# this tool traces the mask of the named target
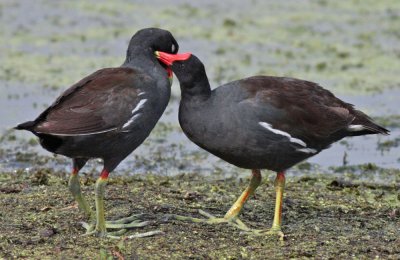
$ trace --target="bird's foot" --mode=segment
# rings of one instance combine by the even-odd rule
[[[259,236],[278,236],[280,241],[283,241],[285,236],[283,232],[282,232],[280,227],[272,227],[272,228],[268,230],[264,230],[252,229],[246,232],[250,234],[248,235]]]
[[[117,231],[111,232],[104,231],[104,232],[95,229],[89,232],[87,232],[82,236],[86,236],[93,235],[97,237],[105,238],[120,239],[122,238],[122,235],[126,233],[127,229],[122,229]],[[157,235],[161,235],[165,233],[163,231],[155,230],[156,231],[151,231],[147,232],[134,234],[135,235],[126,236],[123,238],[129,239],[138,238],[149,237]]]
[[[119,239],[120,237],[117,233],[117,231],[113,232],[102,231],[94,229],[90,231],[88,231],[84,234],[81,236],[90,236],[92,235],[96,237],[105,238]],[[125,230],[120,230],[123,231],[121,235],[127,231]]]
[[[253,236],[278,236],[280,241],[284,241],[284,233],[282,232],[280,227],[273,227],[268,230],[252,229],[245,224],[236,216],[231,218],[221,217],[216,217],[209,213],[202,210],[198,210],[200,214],[206,217],[205,219],[178,215],[172,215],[173,218],[177,220],[188,221],[199,223],[218,224],[222,223],[226,223],[239,229],[240,230],[244,231],[244,233]]]
[[[233,217],[229,218],[223,217],[216,217],[213,215],[209,213],[202,210],[198,210],[200,214],[206,217],[205,219],[200,218],[190,217],[178,215],[173,215],[171,216],[177,220],[188,221],[198,223],[217,224],[226,223],[239,229],[245,231],[250,231],[251,229],[244,224],[238,217]]]
[[[93,220],[89,223],[81,222],[82,226],[86,229],[86,233],[83,235],[93,235],[99,237],[103,237],[118,238],[124,234],[128,231],[128,229],[143,227],[151,224],[153,221],[142,221],[141,218],[144,214],[138,214],[112,221],[106,221],[105,224],[106,230],[116,230],[111,232],[96,230],[96,220]],[[161,231],[151,231],[149,232],[128,236],[128,238],[135,238],[152,236],[164,233]]]

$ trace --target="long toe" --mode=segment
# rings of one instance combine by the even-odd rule
[[[128,229],[142,227],[149,225],[153,223],[152,221],[144,221],[136,220],[129,223],[123,224],[119,224],[107,223],[106,221],[106,228],[109,229]]]
[[[143,227],[151,224],[155,222],[153,221],[143,221],[143,216],[144,218],[145,214],[134,214],[134,215],[116,220],[110,221],[106,221],[106,229],[127,229]]]
[[[94,232],[96,224],[95,222],[89,222],[91,223],[85,222],[81,221],[83,222],[79,222],[86,231],[86,234],[92,234]]]
[[[112,232],[102,232],[95,230],[86,233],[81,236],[87,236],[92,235],[98,237],[104,238],[119,239],[123,238],[123,235],[129,230],[125,229],[120,229],[120,230]],[[150,236],[163,235],[164,233],[165,232],[158,230],[154,230],[156,231],[151,231],[142,233],[138,233],[133,235],[127,236],[125,236],[125,238],[130,239],[137,238],[152,237]]]
[[[129,239],[138,238],[149,237],[159,235],[163,235],[164,233],[163,231],[155,230],[156,231],[151,231],[143,233],[140,233],[128,236],[127,238]]]
[[[227,219],[216,217],[209,213],[202,210],[199,210],[199,213],[204,216],[206,217],[204,218],[200,218],[185,216],[180,215],[176,215],[174,214],[169,216],[176,220],[193,222],[196,223],[206,223],[210,224],[227,223],[228,221]]]
[[[116,220],[110,221],[106,221],[106,224],[125,224],[129,223],[142,219],[145,214],[133,214],[133,215],[123,218]]]
[[[153,230],[155,231],[150,231],[142,233],[138,233],[133,235],[126,236],[127,239],[140,238],[149,237],[159,235],[163,235],[164,233],[163,231],[157,230]],[[113,238],[118,238],[125,234],[128,230],[129,229],[119,229],[121,230],[110,232],[109,231],[107,235],[108,235]]]
[[[114,230],[111,232],[107,232],[107,234],[101,234],[95,230],[96,226],[95,221],[88,222],[79,222],[86,230],[85,235],[94,235],[102,237],[106,236],[111,237],[115,236],[117,237],[127,232],[128,229],[144,227],[154,223],[154,221],[142,221],[144,214],[136,214],[128,217],[123,218],[116,220],[110,221],[106,221],[105,225],[107,230]]]
[[[228,218],[224,217],[217,217],[203,210],[199,210],[199,214],[205,217],[204,219],[177,215],[172,216],[178,220],[189,221],[197,223],[202,223],[215,224],[226,223],[240,230],[249,235],[258,236],[266,236],[270,237],[274,236],[278,236],[280,241],[284,241],[284,234],[281,230],[281,228],[276,226],[268,230],[251,229],[237,217]]]
[[[119,237],[125,234],[128,230],[129,229],[120,229],[115,231],[109,232],[107,232],[107,234],[112,236]]]
[[[93,231],[88,231],[84,234],[81,235],[84,236],[88,236],[103,237],[113,237],[106,232],[102,232],[98,230],[91,230]]]
[[[201,210],[199,210],[199,214],[200,214],[206,218],[200,218],[192,217],[177,215],[172,215],[173,218],[177,220],[184,221],[188,221],[196,223],[218,224],[224,223],[226,223],[239,229],[245,231],[247,231],[252,230],[246,226],[238,217],[230,218],[220,217],[216,217],[213,215],[205,211]]]
[[[257,236],[274,237],[274,236],[278,237],[280,241],[283,241],[285,236],[283,232],[282,232],[280,228],[272,228],[268,230],[262,230],[252,229],[246,232],[250,235]]]

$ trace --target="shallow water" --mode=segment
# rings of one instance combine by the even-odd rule
[[[295,0],[279,3],[272,1],[232,2],[228,9],[222,2],[204,1],[187,4],[183,1],[171,1],[167,7],[163,1],[137,1],[133,3],[98,1],[59,3],[44,0],[40,1],[0,1],[0,58],[3,62],[0,74],[0,119],[1,146],[0,171],[34,167],[35,162],[40,162],[40,167],[69,168],[69,161],[58,157],[55,163],[51,155],[32,142],[32,134],[7,130],[21,122],[33,119],[58,96],[61,91],[81,78],[99,68],[117,66],[123,61],[127,43],[132,34],[140,28],[152,26],[163,27],[172,31],[180,44],[182,51],[192,51],[204,61],[213,87],[232,80],[257,74],[291,76],[315,81],[334,92],[339,97],[388,125],[391,131],[391,136],[371,136],[348,138],[309,160],[325,169],[332,166],[372,163],[385,168],[398,168],[400,163],[400,125],[399,120],[400,84],[398,78],[398,69],[400,65],[400,35],[397,31],[400,20],[400,4],[395,0],[388,6],[372,1],[352,1],[329,3],[325,1],[305,1],[299,6]],[[174,174],[187,171],[200,171],[206,173],[220,171],[235,172],[239,170],[204,152],[188,141],[179,128],[177,120],[177,108],[179,100],[179,87],[175,78],[172,101],[151,137],[119,166],[119,171],[132,171],[136,173],[151,172],[162,174]],[[20,153],[32,154],[31,159],[20,160]],[[92,169],[98,164],[91,163]]]
[[[148,171],[169,175],[179,173],[183,171],[200,171],[206,173],[213,173],[215,167],[222,168],[230,173],[239,171],[231,166],[202,150],[188,140],[179,127],[177,117],[178,99],[173,99],[155,131],[150,138],[120,165],[118,169],[125,172],[130,170],[136,173],[142,173]],[[308,162],[317,164],[325,169],[331,166],[342,166],[345,160],[347,165],[355,165],[369,163],[373,163],[386,168],[398,168],[400,156],[399,146],[382,149],[378,145],[394,138],[392,136],[400,136],[400,128],[393,128],[390,136],[367,136],[347,138],[340,142],[333,144],[332,147],[309,159]],[[18,98],[1,100],[1,115],[6,126],[2,131],[22,121],[35,118],[46,105],[52,101],[54,92],[37,91],[37,93],[30,93]],[[16,140],[3,142],[3,147],[8,147],[12,151],[0,162],[3,169],[11,169],[15,167],[32,167],[32,161],[18,162],[15,156],[15,152],[21,152],[21,142],[26,143],[34,136],[28,132],[16,132]],[[381,111],[386,111],[395,107],[389,107],[382,106],[381,97],[387,94],[367,96],[348,97],[344,100],[357,104],[364,104],[367,111],[369,107],[379,107],[376,111],[379,116]],[[69,160],[62,160],[55,163],[50,160],[45,164],[49,167],[59,168],[68,170],[70,166]],[[39,145],[29,146],[25,150],[45,156],[52,156],[48,152],[43,150]],[[391,100],[388,93],[386,100]],[[154,158],[158,163],[151,162]],[[13,91],[7,92],[12,95]],[[90,166],[95,167],[96,163]],[[389,101],[384,103],[391,104]],[[12,110],[6,109],[12,107]]]

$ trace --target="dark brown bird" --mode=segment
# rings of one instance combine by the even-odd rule
[[[126,228],[143,225],[147,222],[125,224],[105,223],[103,197],[109,173],[115,169],[117,165],[141,144],[151,132],[167,106],[170,96],[170,70],[156,59],[153,52],[158,50],[173,53],[177,53],[179,46],[170,32],[155,28],[149,28],[138,31],[130,40],[125,62],[119,67],[101,69],[84,78],[69,88],[49,107],[34,120],[20,124],[15,128],[30,131],[39,137],[40,143],[46,150],[58,154],[64,155],[73,159],[73,170],[69,182],[69,188],[80,207],[90,220],[91,225],[87,225],[88,232],[92,232],[100,236],[107,236],[106,228]],[[96,216],[91,209],[81,193],[78,176],[78,172],[90,158],[101,158],[104,162],[104,167],[99,178],[96,183]],[[122,222],[134,220],[129,218]]]
[[[210,85],[202,62],[195,55],[185,54],[173,55],[157,51],[156,56],[173,70],[180,82],[181,96],[179,111],[179,122],[184,132],[188,138],[202,148],[228,162],[242,168],[252,169],[252,176],[250,184],[223,218],[214,218],[208,214],[211,218],[206,221],[212,223],[229,222],[242,229],[250,231],[237,217],[248,197],[252,195],[261,182],[260,169],[269,169],[278,173],[275,181],[276,197],[275,213],[272,227],[268,234],[278,234],[283,238],[281,230],[281,221],[282,201],[285,182],[285,171],[297,163],[317,154],[328,147],[333,143],[347,136],[355,136],[371,134],[389,134],[388,130],[374,123],[367,115],[335,97],[331,92],[312,82],[298,79],[283,77],[255,76],[227,83],[211,91]],[[259,230],[255,233],[264,233]]]

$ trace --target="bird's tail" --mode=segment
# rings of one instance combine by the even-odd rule
[[[348,128],[348,131],[353,133],[351,135],[357,136],[357,135],[378,134],[389,135],[390,131],[387,129],[375,123],[372,119],[362,112],[360,111],[356,111],[357,113],[355,118],[351,124]]]
[[[28,121],[23,123],[22,123],[18,125],[15,127],[14,128],[14,129],[19,130],[25,130],[32,131],[34,126],[35,126],[36,123],[33,121]]]

